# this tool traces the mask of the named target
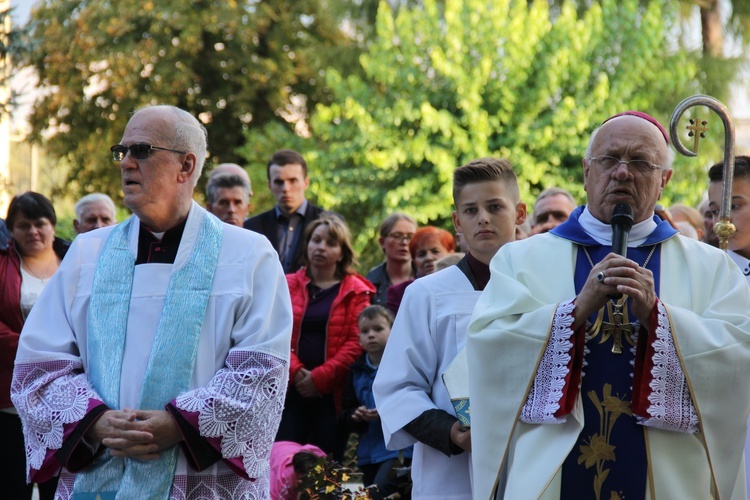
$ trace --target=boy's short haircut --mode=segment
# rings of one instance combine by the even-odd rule
[[[358,322],[362,319],[372,320],[379,316],[384,317],[388,323],[391,328],[394,322],[394,316],[392,312],[388,309],[380,305],[370,305],[362,310],[358,316],[357,321]]]
[[[502,182],[507,188],[515,203],[520,202],[520,192],[518,186],[517,179],[509,160],[491,157],[484,157],[469,162],[462,166],[455,169],[453,176],[453,194],[454,204],[458,206],[458,198],[462,189],[468,184],[483,182]]]
[[[734,173],[733,178],[736,179],[740,178],[750,182],[750,156],[736,156],[734,164]],[[709,178],[711,182],[723,181],[723,162],[720,162],[713,165],[709,170]]]

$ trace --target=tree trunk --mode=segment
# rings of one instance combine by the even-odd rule
[[[700,8],[702,31],[703,53],[716,58],[721,57],[723,52],[723,33],[719,10],[719,0],[710,0],[702,2]]]

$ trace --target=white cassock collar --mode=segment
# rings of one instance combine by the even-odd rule
[[[586,205],[578,220],[580,225],[589,236],[602,245],[611,245],[612,239],[612,226],[600,221],[592,215]],[[643,221],[633,225],[629,234],[628,243],[628,247],[636,247],[645,242],[652,232],[658,227],[652,216]]]

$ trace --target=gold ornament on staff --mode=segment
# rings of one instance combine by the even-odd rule
[[[714,226],[713,231],[719,238],[719,247],[726,252],[728,238],[737,230],[730,220],[735,151],[735,129],[726,106],[715,98],[707,95],[695,95],[685,99],[676,107],[670,119],[670,136],[676,150],[685,156],[692,157],[697,156],[700,137],[705,139],[705,133],[708,129],[708,121],[697,118],[689,120],[691,125],[685,128],[690,131],[688,136],[693,138],[695,151],[690,151],[683,146],[677,131],[679,121],[685,111],[694,106],[706,106],[718,114],[724,125],[724,150],[722,196],[719,221]]]

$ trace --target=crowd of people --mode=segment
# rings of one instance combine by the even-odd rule
[[[111,156],[120,166],[125,205],[134,215],[117,225],[115,205],[105,194],[89,194],[76,203],[73,244],[55,237],[56,213],[50,199],[32,191],[14,196],[0,230],[0,401],[1,491],[10,498],[30,498],[34,482],[41,498],[268,498],[296,498],[296,481],[322,455],[341,461],[351,432],[358,436],[356,462],[372,498],[460,499],[481,498],[747,498],[743,454],[750,404],[750,157],[738,156],[735,162],[731,220],[737,228],[726,255],[718,250],[712,228],[719,215],[723,165],[710,168],[707,200],[699,207],[656,205],[673,174],[669,138],[657,120],[634,110],[611,117],[593,133],[582,161],[587,200],[579,206],[567,190],[552,186],[539,193],[528,218],[511,160],[480,157],[454,169],[452,231],[418,224],[411,215],[397,212],[383,218],[377,237],[384,261],[366,273],[359,268],[346,219],[307,200],[308,167],[302,155],[289,149],[276,152],[266,166],[268,188],[276,201],[273,209],[251,216],[253,190],[246,170],[235,164],[219,164],[207,177],[205,209],[192,200],[208,149],[205,129],[195,117],[173,106],[150,106],[134,112]],[[611,219],[616,205],[633,207],[626,253],[613,246]],[[403,471],[410,467],[411,485],[404,490]]]

